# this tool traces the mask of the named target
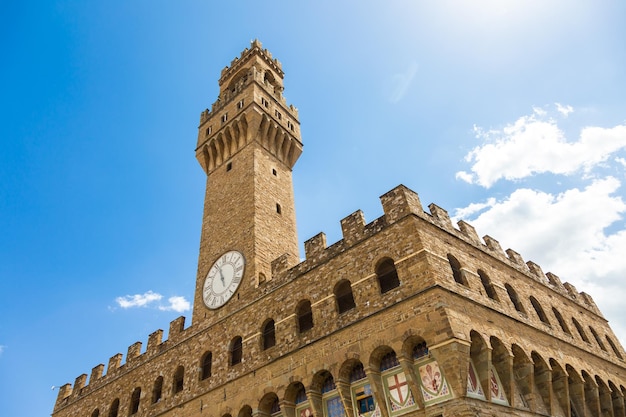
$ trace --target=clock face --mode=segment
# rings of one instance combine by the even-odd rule
[[[242,254],[237,251],[229,251],[224,254],[213,264],[208,273],[203,286],[203,299],[206,306],[211,309],[216,309],[224,305],[233,295],[241,282],[243,276],[245,264],[245,260]]]

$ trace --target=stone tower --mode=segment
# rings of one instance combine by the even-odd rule
[[[463,220],[453,225],[446,210],[430,203],[426,212],[417,194],[401,184],[380,197],[384,215],[367,223],[360,209],[341,220],[342,239],[329,245],[323,232],[304,241],[304,260],[299,260],[291,172],[302,150],[297,113],[282,97],[282,66],[256,41],[220,73],[220,95],[210,111],[202,112],[196,154],[207,178],[192,326],[185,327],[184,316],[171,321],[166,341],[160,328],[149,335],[145,351],[139,341],[129,346],[124,360],[119,352],[96,367],[60,388],[52,417],[511,417],[626,417],[626,352],[591,297],[510,249],[505,250],[490,236],[479,237],[474,228]]]
[[[271,262],[280,257],[290,265],[297,264],[299,257],[291,170],[302,151],[297,109],[287,105],[282,93],[284,74],[278,61],[256,41],[227,67],[223,69],[219,81],[220,93],[210,112],[206,110],[201,115],[196,152],[196,156],[207,176],[204,210],[194,303],[193,324],[218,319],[231,311],[226,298],[236,299],[234,308],[240,307],[241,302],[251,302],[257,295],[256,289],[260,283],[272,278]],[[212,296],[205,286],[212,264],[229,261],[219,258],[230,250],[241,254],[244,270],[240,285],[233,284],[228,290],[220,283],[215,284],[218,289]],[[207,297],[218,297],[204,300],[203,290]],[[221,270],[216,270],[219,279]]]

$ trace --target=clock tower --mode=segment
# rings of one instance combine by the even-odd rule
[[[285,256],[288,264],[295,265],[299,259],[292,177],[292,169],[302,150],[297,108],[287,104],[282,94],[284,73],[279,62],[256,40],[224,69],[219,80],[220,92],[211,109],[202,112],[199,128],[196,156],[207,177],[193,315],[193,325],[213,323],[261,296],[259,286],[272,279],[271,262]]]

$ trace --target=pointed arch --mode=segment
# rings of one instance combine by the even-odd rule
[[[110,407],[108,417],[118,417],[120,401],[119,398],[117,398],[113,400]]]
[[[463,285],[467,287],[469,286],[467,281],[462,271],[460,262],[453,255],[449,254],[447,256],[454,280],[459,284]]]
[[[585,415],[585,382],[583,378],[571,365],[567,364],[566,367],[566,372],[568,376],[568,381],[570,405],[570,410],[572,411],[572,415],[581,416]]]
[[[514,307],[518,312],[523,313],[525,314],[526,312],[515,290],[509,283],[505,284],[505,288]]]
[[[182,365],[178,366],[175,372],[173,377],[172,388],[172,394],[176,394],[183,391],[184,385],[184,368]]]
[[[238,417],[252,417],[252,410],[251,406],[247,405],[242,406],[237,416]]]
[[[492,366],[496,371],[503,389],[508,404],[512,404],[512,397],[513,387],[511,386],[512,374],[512,355],[502,341],[493,335],[490,339],[490,344],[492,348],[491,358],[492,362]],[[497,398],[502,398],[502,393],[496,392],[492,394],[492,401],[494,396],[497,403]],[[498,382],[494,375],[490,375],[490,383]]]
[[[265,350],[275,346],[276,344],[275,323],[274,320],[270,318],[271,319],[267,319],[262,327],[262,349]]]
[[[589,329],[594,337],[598,345],[603,351],[607,352],[607,350],[604,344],[598,334],[592,326],[589,326]]]
[[[335,286],[333,292],[335,296],[337,311],[340,314],[344,313],[355,308],[356,306],[354,298],[350,281],[346,279],[342,279]]]
[[[488,298],[492,299],[496,301],[499,301],[499,299],[490,278],[489,277],[483,270],[479,269],[477,272],[481,280],[483,287]]]
[[[607,341],[611,347],[616,356],[620,359],[623,359],[623,357],[619,350],[618,350],[617,346],[613,341],[608,335],[605,335],[605,337]]]
[[[131,394],[129,412],[129,416],[135,415],[139,410],[140,401],[141,393],[141,389],[140,387],[136,387]]]
[[[583,328],[580,324],[576,318],[572,318],[572,321],[576,328],[579,334],[579,335],[583,341],[589,343],[589,340]]]
[[[565,370],[555,359],[551,358],[549,364],[552,371],[552,388],[555,395],[555,399],[553,402],[553,408],[559,411],[561,415],[567,415],[570,408],[570,404],[568,382],[568,376]]]
[[[200,364],[200,380],[204,380],[208,379],[211,375],[212,367],[212,352],[210,351],[206,351],[208,352],[205,352],[201,359]]]
[[[296,316],[298,333],[303,333],[313,328],[314,323],[313,320],[313,316],[311,306],[311,302],[308,300],[301,300],[298,304],[296,308]]]
[[[242,362],[243,347],[242,344],[242,336],[235,336],[231,341],[229,348],[229,365],[232,366],[236,365]]]
[[[535,396],[535,412],[541,412],[548,415],[551,414],[552,375],[550,367],[540,354],[535,351],[531,351],[531,357],[533,364],[533,371],[534,387],[538,392],[540,396]]]
[[[552,311],[560,326],[564,333],[571,335],[569,328],[563,318],[559,311],[554,307],[552,307]]]
[[[281,410],[279,400],[275,392],[270,392],[265,394],[262,398],[259,403],[259,410],[263,415],[268,416],[276,416],[281,414]]]
[[[399,287],[400,283],[394,261],[390,258],[382,258],[378,263],[375,269],[375,271],[379,285],[380,293],[383,294],[388,292],[395,288]]]
[[[516,344],[513,344],[511,349],[513,354],[513,369],[515,385],[518,391],[517,403],[521,408],[528,409],[532,409],[533,400],[532,379],[534,365],[531,358],[528,355],[521,347]]]
[[[533,307],[539,319],[544,323],[550,325],[550,323],[541,305],[538,301],[534,296],[530,296],[530,300]]]
[[[157,377],[153,385],[152,396],[152,404],[154,404],[160,401],[162,397],[163,383],[163,376],[158,376],[160,377]]]

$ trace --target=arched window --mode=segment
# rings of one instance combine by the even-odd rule
[[[173,395],[182,391],[184,386],[184,367],[182,366],[178,366],[174,375],[173,379],[172,390]]]
[[[281,412],[280,403],[277,397],[276,397],[273,402],[271,406],[270,413],[271,416],[276,416],[280,415]]]
[[[200,380],[204,380],[210,377],[211,376],[212,360],[212,352],[208,351],[203,356],[201,360],[200,373]]]
[[[607,351],[602,341],[596,331],[590,326],[589,327],[589,328],[597,343],[602,350],[606,352]]]
[[[585,332],[584,331],[584,330],[578,321],[574,318],[572,318],[572,320],[582,340],[588,343],[589,343],[588,337],[587,337]]]
[[[97,408],[92,412],[91,417],[99,417],[99,409]]]
[[[327,371],[324,381],[321,386],[322,402],[324,411],[323,415],[328,417],[341,416],[346,416],[345,410],[332,375]]]
[[[490,279],[484,271],[480,270],[477,270],[478,274],[481,280],[483,286],[487,295],[489,298],[494,300],[499,301],[496,292]]]
[[[509,297],[515,308],[518,312],[525,313],[525,311],[522,305],[516,292],[511,285],[505,283],[505,287],[509,296]]]
[[[392,350],[383,356],[381,360],[380,366],[380,370],[381,372],[395,367],[400,365],[395,352]]]
[[[370,415],[375,409],[375,403],[371,389],[371,385],[366,379],[366,374],[362,363],[358,362],[353,367],[350,374],[351,391],[353,392],[353,400],[356,404],[356,410],[360,416]]]
[[[564,332],[570,335],[571,335],[571,333],[562,316],[558,310],[555,309],[557,308],[552,307],[552,310],[554,315],[559,323],[560,326]]]
[[[109,417],[116,417],[118,416],[119,406],[119,399],[116,398],[112,403],[109,412]]]
[[[400,282],[398,276],[393,260],[387,258],[380,263],[376,269],[376,274],[378,279],[381,295],[399,286]]]
[[[230,348],[230,361],[229,361],[231,366],[241,363],[242,359],[242,339],[239,335],[231,341]]]
[[[273,319],[269,319],[263,327],[262,332],[262,341],[263,351],[276,345],[275,328],[275,323]]]
[[[453,277],[456,282],[464,286],[468,286],[467,280],[465,278],[461,270],[461,266],[459,262],[455,257],[449,254],[447,256],[452,272]]]
[[[329,373],[325,379],[321,389],[321,393],[324,394],[331,392],[331,391],[336,390],[336,384],[335,384],[333,376]]]
[[[130,406],[129,411],[129,415],[133,415],[137,413],[139,409],[141,391],[141,387],[136,387],[133,391],[131,395]]]
[[[155,381],[153,388],[152,395],[152,402],[153,404],[158,402],[161,400],[162,396],[163,381],[163,377],[159,376]]]
[[[530,299],[532,305],[535,310],[537,315],[539,318],[543,323],[550,324],[541,306],[535,297],[531,296]]]
[[[296,309],[297,322],[299,334],[305,332],[313,328],[313,317],[311,308],[311,304],[309,300],[302,300],[298,305]]]
[[[306,395],[306,391],[304,385],[300,383],[298,387],[298,391],[297,391],[295,399],[295,403],[296,405],[301,404],[308,401],[308,399]]]
[[[619,351],[616,345],[611,338],[607,335],[606,334],[606,339],[609,344],[617,357],[621,359],[623,359],[623,357]]]
[[[334,293],[336,299],[337,309],[340,314],[355,308],[356,307],[351,287],[350,281],[346,280],[342,280],[335,286]]]
[[[417,344],[413,347],[412,356],[413,354],[413,359],[416,360],[424,357],[428,357],[429,351],[426,341]]]

